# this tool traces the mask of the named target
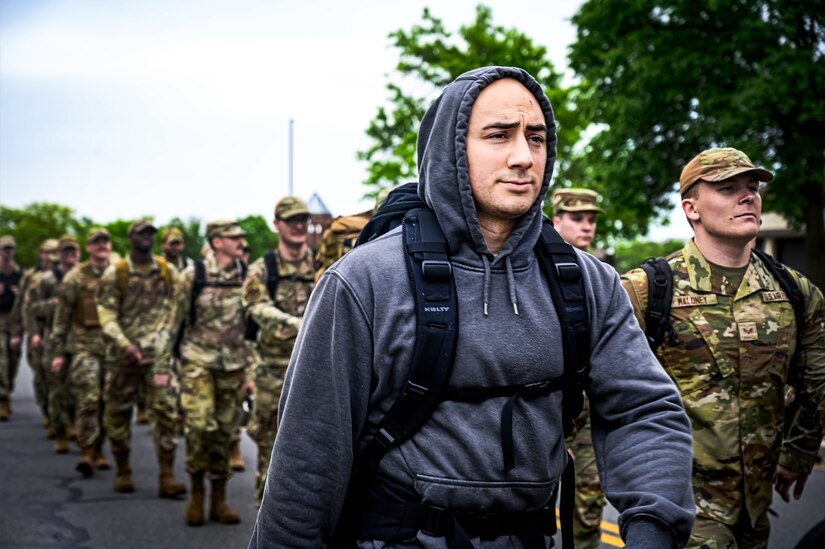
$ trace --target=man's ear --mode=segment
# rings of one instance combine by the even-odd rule
[[[696,222],[700,220],[700,212],[696,209],[695,198],[683,198],[681,201],[681,205],[684,212],[688,220],[692,222]]]

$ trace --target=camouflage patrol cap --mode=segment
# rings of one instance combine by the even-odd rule
[[[157,228],[147,219],[138,219],[131,223],[128,229],[127,236],[132,236],[133,234],[141,232],[147,229],[151,229],[153,232],[157,232]]]
[[[173,243],[178,242],[183,243],[184,241],[182,232],[179,228],[172,226],[163,229],[160,233],[160,239],[161,243]]]
[[[298,197],[292,196],[287,196],[279,201],[276,205],[275,210],[275,218],[279,220],[286,220],[299,215],[309,215],[309,211],[306,203]]]
[[[711,148],[700,153],[685,166],[680,177],[680,194],[682,195],[697,182],[701,180],[711,182],[716,182],[725,180],[740,174],[751,172],[757,177],[759,181],[768,182],[774,180],[774,175],[764,167],[754,166],[746,154],[734,148]]]
[[[16,243],[14,237],[10,235],[2,235],[0,238],[0,248],[16,248]]]
[[[53,253],[57,251],[59,243],[58,239],[47,239],[42,242],[39,249],[40,253]]]
[[[77,238],[73,235],[69,234],[64,234],[59,240],[57,249],[60,251],[68,249],[74,249],[79,250],[79,246]]]
[[[224,237],[242,237],[246,234],[236,221],[228,220],[220,220],[209,222],[206,229],[207,234],[207,238]]]
[[[91,242],[90,243],[102,238],[109,240],[111,240],[108,230],[102,227],[94,227],[89,230],[87,238],[87,242]]]
[[[599,198],[599,194],[593,190],[581,188],[568,188],[566,189],[559,189],[553,192],[551,197],[553,209],[555,214],[559,214],[563,212],[590,212],[605,213],[597,204]]]

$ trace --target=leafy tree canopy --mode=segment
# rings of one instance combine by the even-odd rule
[[[608,215],[602,216],[618,233],[629,236],[646,232],[651,222],[669,208],[667,195],[675,190],[682,167],[699,151],[714,146],[731,146],[745,151],[753,161],[774,169],[777,178],[766,190],[765,207],[782,213],[794,224],[806,223],[808,238],[806,244],[808,274],[821,285],[825,282],[825,262],[820,261],[825,242],[823,227],[823,178],[825,174],[825,62],[825,11],[821,2],[801,0],[649,0],[588,0],[573,19],[578,36],[570,51],[570,65],[588,85],[577,104],[599,130],[577,161],[585,179],[603,194]]]
[[[620,241],[615,244],[614,249],[615,251],[614,256],[615,258],[614,267],[618,273],[625,273],[638,267],[649,258],[656,257],[665,257],[676,251],[680,250],[684,245],[684,241],[672,239],[662,243],[639,240],[628,241]]]

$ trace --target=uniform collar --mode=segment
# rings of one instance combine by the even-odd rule
[[[774,282],[762,262],[752,253],[746,270],[741,283],[736,292],[724,287],[725,278],[719,273],[714,272],[710,264],[697,247],[692,238],[683,249],[684,262],[689,266],[688,271],[690,287],[696,291],[716,293],[722,295],[735,295],[736,300],[757,291],[774,290]]]

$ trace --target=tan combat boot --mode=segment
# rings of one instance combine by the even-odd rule
[[[148,414],[146,410],[145,406],[139,406],[137,413],[136,420],[138,424],[148,424],[149,422]]]
[[[114,491],[121,493],[130,493],[134,492],[134,486],[132,481],[131,470],[129,464],[129,450],[114,450],[113,452],[117,468],[114,483]]]
[[[71,422],[66,428],[66,432],[68,440],[72,441],[76,441],[77,439],[77,431],[75,427]]]
[[[243,457],[241,453],[239,440],[233,440],[230,447],[229,464],[230,468],[234,471],[245,471],[245,465]]]
[[[190,491],[186,513],[186,523],[191,526],[199,526],[204,524],[204,475],[203,470],[190,474]]]
[[[101,441],[96,443],[94,447],[92,462],[94,468],[100,470],[107,470],[111,469],[111,464],[106,458],[103,452],[103,442]]]
[[[212,486],[210,510],[210,520],[218,522],[222,524],[236,524],[240,522],[240,516],[227,505],[225,499],[226,495],[225,492],[227,479],[216,479],[212,480]]]
[[[173,475],[174,450],[160,450],[159,461],[160,472],[159,479],[159,497],[174,499],[179,495],[186,493],[185,486],[177,482]]]
[[[94,457],[94,451],[93,447],[86,447],[82,449],[82,456],[76,465],[76,469],[84,478],[88,478],[92,476],[94,471],[93,465]]]
[[[10,402],[5,399],[0,401],[0,421],[7,421],[11,414],[11,409]]]
[[[66,427],[59,427],[55,429],[55,443],[53,449],[56,454],[64,454],[68,453],[69,449],[69,441],[67,436]]]

